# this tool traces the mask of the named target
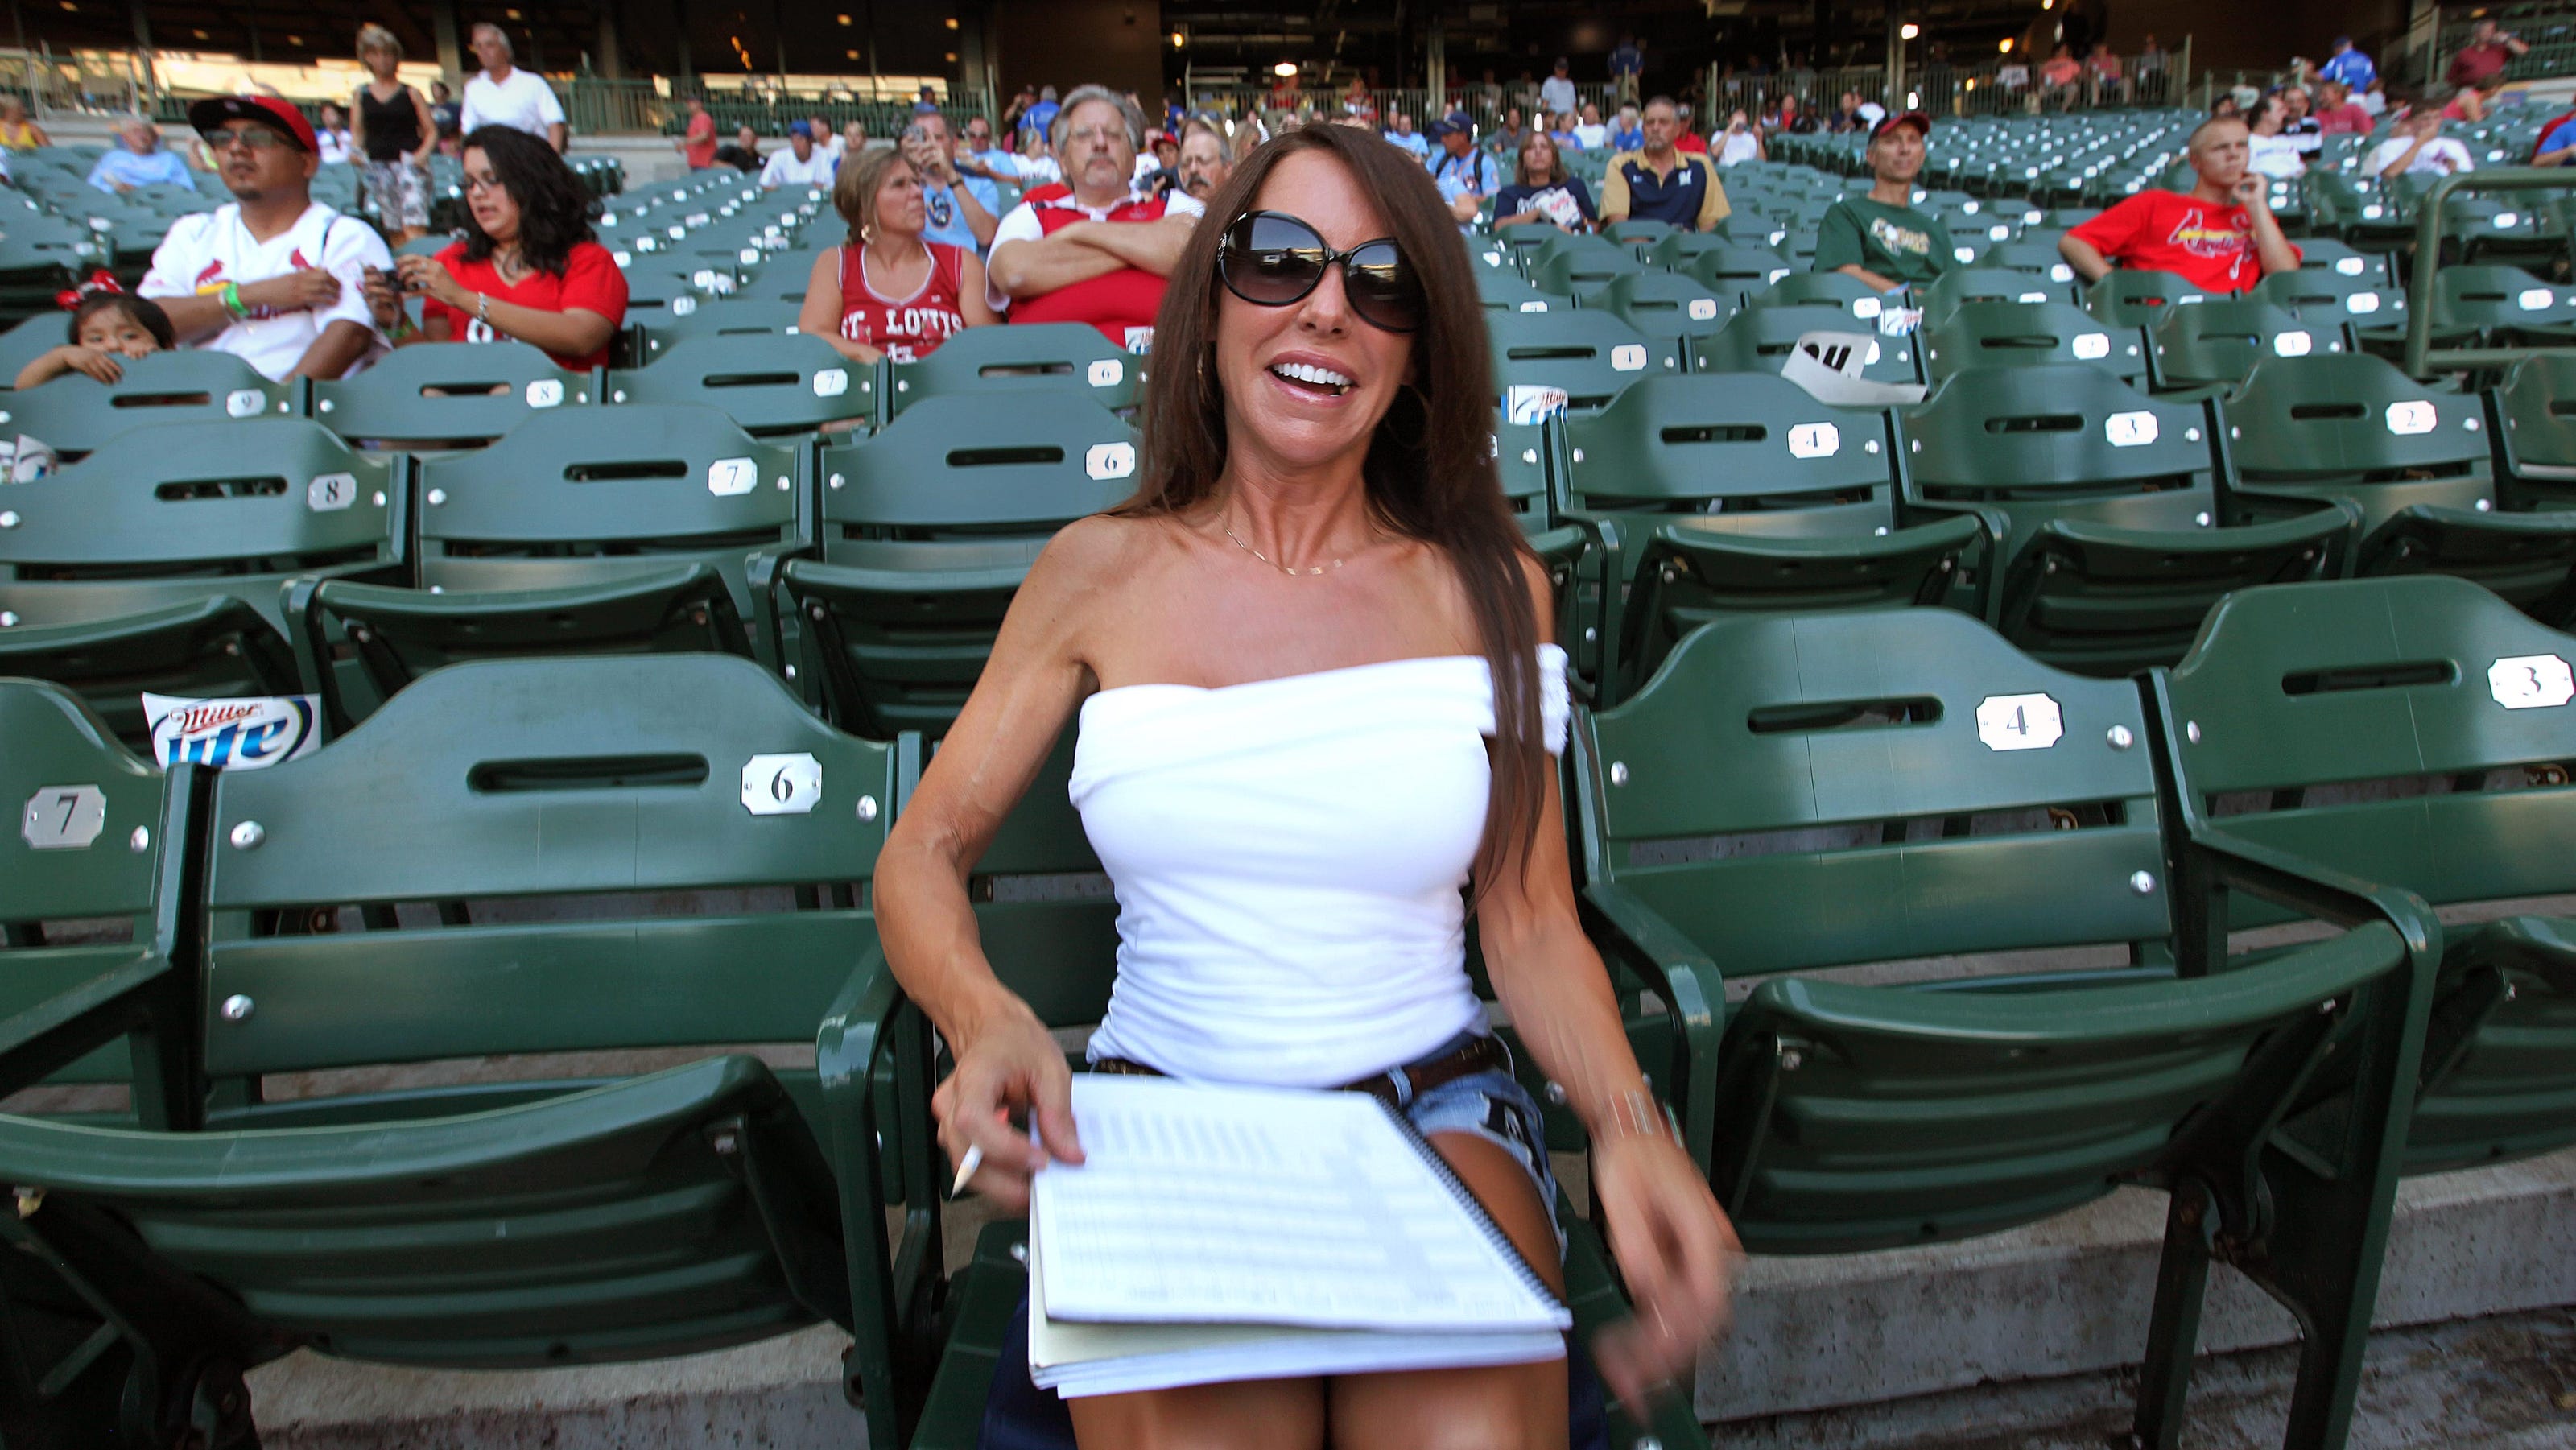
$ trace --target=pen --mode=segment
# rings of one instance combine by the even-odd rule
[[[959,1165],[949,1196],[953,1199],[963,1193],[972,1177],[982,1164],[983,1152],[980,1145],[970,1144]]]

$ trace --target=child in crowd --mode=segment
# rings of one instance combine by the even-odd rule
[[[68,343],[45,352],[21,370],[14,382],[16,389],[32,388],[67,372],[77,371],[103,383],[114,384],[122,378],[121,358],[138,358],[175,347],[175,333],[165,310],[152,300],[112,291],[84,289],[68,323]]]

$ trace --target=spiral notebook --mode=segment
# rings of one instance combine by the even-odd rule
[[[1532,1362],[1561,1357],[1571,1316],[1425,1140],[1392,1110],[1365,1094],[1183,1085],[1166,1079],[1088,1074],[1072,1086],[1086,1163],[1051,1165],[1036,1177],[1032,1200],[1030,1352],[1033,1381],[1072,1396],[1238,1379]]]

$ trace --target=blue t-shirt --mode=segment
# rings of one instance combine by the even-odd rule
[[[1614,151],[1637,151],[1643,149],[1643,139],[1642,126],[1622,130],[1614,128],[1610,133],[1609,148]]]
[[[171,184],[195,191],[193,179],[184,160],[175,153],[163,149],[140,155],[121,145],[104,153],[87,177],[88,184],[103,191],[114,192],[118,185],[137,187],[155,184]]]
[[[980,244],[967,223],[953,191],[945,185],[926,183],[923,188],[926,218],[923,234],[926,240],[956,246],[976,255],[982,254]],[[964,177],[964,186],[987,212],[998,219],[1001,211],[998,192],[991,181],[976,177]]]
[[[2332,57],[2321,66],[2319,72],[2322,78],[2342,83],[2356,95],[2367,90],[2376,77],[2375,65],[2368,56],[2356,48],[2344,51]]]
[[[1419,131],[1402,135],[1391,131],[1383,134],[1388,142],[1417,156],[1427,158],[1430,153],[1429,138]]]
[[[2537,150],[2542,153],[2559,150],[2576,145],[2576,119],[2572,119],[2553,129],[2541,142]]]
[[[1464,156],[1452,156],[1444,148],[1429,159],[1428,166],[1444,203],[1453,203],[1470,190],[1484,196],[1494,196],[1500,184],[1493,157],[1480,150],[1472,150]],[[1461,223],[1461,231],[1472,230],[1469,225]]]
[[[1024,128],[1035,128],[1043,132],[1051,131],[1052,122],[1062,107],[1056,101],[1041,101],[1025,114],[1021,123]]]

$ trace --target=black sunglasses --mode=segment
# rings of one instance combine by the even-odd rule
[[[1420,280],[1393,238],[1372,239],[1342,252],[1329,247],[1309,223],[1280,212],[1252,211],[1234,221],[1219,240],[1218,275],[1229,291],[1249,303],[1272,307],[1293,305],[1312,293],[1330,267],[1338,263],[1343,267],[1345,292],[1356,315],[1384,331],[1408,333],[1420,328],[1425,306]]]

